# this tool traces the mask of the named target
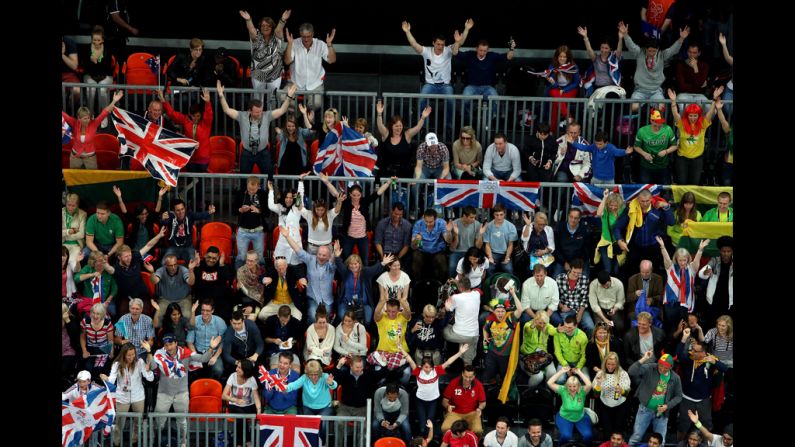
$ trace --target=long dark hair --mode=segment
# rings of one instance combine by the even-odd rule
[[[465,275],[469,275],[472,269],[469,257],[478,257],[478,262],[477,260],[478,265],[482,265],[485,261],[485,256],[482,250],[472,245],[467,251],[464,256],[464,261],[462,264],[462,268]]]
[[[181,316],[180,319],[183,320],[185,319],[185,314],[182,310],[180,306],[177,302],[171,302],[167,307],[163,317],[163,322],[162,326],[164,335],[170,333],[177,335],[175,330],[173,321],[171,319],[171,315],[175,310],[179,312]]]
[[[696,201],[695,196],[693,192],[687,191],[682,197],[677,207],[675,212],[676,222],[680,223],[684,222],[688,218],[695,221],[697,216]],[[690,212],[690,214],[687,214],[687,211],[684,206],[685,203],[692,203],[693,207]]]

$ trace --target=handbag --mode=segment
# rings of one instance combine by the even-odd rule
[[[530,262],[530,257],[524,246],[521,242],[515,245],[515,246],[511,254],[511,260],[514,265],[528,263]]]
[[[547,366],[552,363],[552,356],[548,353],[542,350],[540,350],[527,355],[523,359],[525,369],[528,373],[532,374],[536,374]]]

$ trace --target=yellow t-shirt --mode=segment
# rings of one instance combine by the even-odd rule
[[[679,148],[677,154],[686,158],[697,158],[703,154],[705,145],[705,134],[707,129],[711,124],[711,122],[705,119],[703,122],[701,130],[698,135],[690,135],[686,133],[683,127],[683,122],[688,118],[683,115],[681,120],[676,126],[679,130],[679,141],[678,146]]]
[[[273,301],[274,304],[283,305],[288,305],[292,303],[292,300],[288,292],[286,281],[282,281],[280,282],[277,278],[277,283],[275,295]]]
[[[397,345],[398,339],[402,344],[403,348],[407,353],[409,350],[406,341],[405,334],[408,329],[408,321],[401,313],[393,320],[389,319],[385,313],[377,324],[379,339],[377,350],[392,353],[398,353]]]

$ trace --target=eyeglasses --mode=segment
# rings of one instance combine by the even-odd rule
[[[286,257],[284,256],[275,256],[274,260],[286,260]]]
[[[473,137],[465,136],[461,136],[460,139],[463,140],[471,140],[472,138]]]
[[[595,324],[596,327],[609,327],[609,324],[605,322],[601,321]]]

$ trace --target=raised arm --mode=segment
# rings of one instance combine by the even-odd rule
[[[291,101],[295,100],[295,93],[298,89],[297,85],[293,83],[288,87],[287,94],[280,108],[276,109],[272,111],[272,119],[275,120],[279,118],[287,112],[290,102]]]
[[[303,117],[304,121],[304,127],[308,129],[311,129],[313,124],[311,119],[310,118],[310,114],[314,115],[312,110],[308,111],[306,107],[303,103],[299,103],[298,106],[299,110],[301,113]]]
[[[292,35],[289,30],[285,28],[285,37],[287,41],[287,46],[284,53],[283,60],[285,67],[289,66],[292,62],[292,51],[294,40]]]
[[[724,114],[722,109],[723,107],[723,103],[721,99],[717,98],[715,102],[715,108],[717,111],[717,115],[721,125],[721,127],[724,133],[728,134],[731,130],[730,125]]]
[[[218,96],[223,110],[225,114],[234,120],[237,120],[239,114],[237,110],[232,109],[229,107],[224,94],[224,87],[219,79],[216,84]]]
[[[693,271],[698,271],[700,265],[700,261],[703,253],[704,248],[709,244],[709,239],[703,239],[700,243],[697,251],[695,255],[691,264]]]
[[[727,44],[725,35],[721,32],[720,34],[719,32],[719,41],[722,47],[722,51],[723,55],[724,58],[729,65],[733,66],[733,58],[730,54],[727,47]]]
[[[333,40],[335,36],[336,29],[334,27],[329,35],[328,33],[325,40],[328,48],[327,62],[330,64],[336,63],[336,51],[333,46]]]
[[[427,106],[422,112],[417,124],[413,127],[405,131],[405,136],[407,141],[410,141],[422,128],[426,118],[431,114],[432,110],[432,106]]]
[[[338,190],[334,187],[331,181],[329,181],[327,174],[320,172],[322,173],[318,173],[318,177],[320,178],[321,182],[325,184],[331,194],[339,199],[340,206],[343,199],[340,199],[340,194]]]
[[[621,57],[623,50],[623,39],[624,37],[619,31],[618,36],[618,40],[617,47],[615,51],[616,59],[620,61]]]
[[[656,236],[656,239],[660,247],[664,262],[664,266],[666,270],[672,266],[672,261],[668,253],[663,240],[660,236]]]
[[[152,239],[149,240],[145,246],[141,248],[139,252],[142,256],[154,247],[158,242],[161,239],[166,235],[168,228],[166,227],[162,227],[159,233],[155,235]]]
[[[678,110],[676,102],[676,94],[670,87],[667,91],[668,96],[671,101],[671,111],[673,115],[675,125],[678,125],[681,120],[681,117]]]
[[[589,393],[592,387],[592,384],[588,376],[583,373],[580,369],[575,369],[575,373],[583,382],[584,386],[584,390],[586,394]]]
[[[252,21],[250,14],[244,10],[240,10],[239,13],[241,17],[245,20],[247,31],[248,31],[250,40],[253,41],[256,39],[257,31]]]
[[[474,25],[474,21],[470,18],[466,20],[464,30],[462,34],[458,34],[458,30],[455,30],[454,35],[454,42],[451,49],[453,55],[457,55],[461,46],[462,46],[466,39],[470,30]]]
[[[587,27],[578,27],[577,30],[578,34],[582,36],[584,43],[588,56],[592,61],[595,60],[596,56],[595,52],[594,52],[589,40],[587,33]]]
[[[289,18],[291,14],[291,10],[289,9],[283,12],[279,21],[274,31],[274,36],[280,39],[284,40],[284,30],[286,26],[286,22]]]
[[[558,388],[561,386],[556,383],[559,378],[570,370],[570,366],[564,366],[551,377],[548,379],[547,384],[554,393],[558,393]]]
[[[381,135],[381,139],[385,141],[389,136],[389,130],[385,127],[383,119],[383,113],[385,108],[383,100],[378,100],[376,103],[377,118],[376,121],[377,129],[380,135]]]
[[[605,207],[606,203],[606,200],[609,194],[609,189],[605,189],[603,193],[603,197],[596,212],[596,216],[597,218],[601,218],[604,212]]]
[[[415,50],[417,54],[422,54],[423,48],[416,40],[411,33],[410,29],[411,27],[408,21],[403,21],[401,26],[406,36],[411,47]]]
[[[622,20],[618,25],[618,29],[619,35],[624,40],[628,50],[632,52],[639,52],[640,48],[631,38],[628,33],[628,26]]]
[[[394,176],[393,175],[390,179],[382,184],[377,191],[377,195],[379,196],[383,195],[390,186],[392,181],[396,181],[398,177]]]
[[[124,92],[120,90],[116,90],[118,91],[114,92],[112,101],[104,108],[104,112],[111,113],[117,102],[123,97],[124,93]]]
[[[128,211],[123,200],[122,193],[120,189],[117,185],[113,185],[112,189],[117,198],[117,199],[121,213],[126,214],[127,214]]]
[[[720,100],[720,96],[724,90],[724,86],[720,86],[714,90],[713,95],[713,101],[710,103],[704,116],[705,120],[709,121],[711,122],[714,116],[717,111],[716,103],[719,98]]]

